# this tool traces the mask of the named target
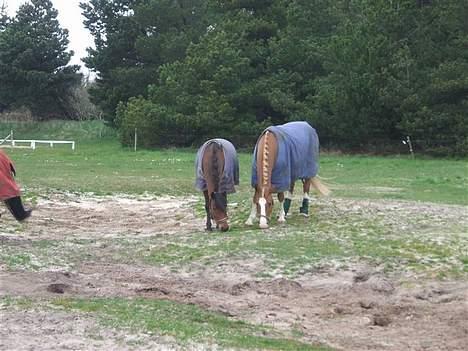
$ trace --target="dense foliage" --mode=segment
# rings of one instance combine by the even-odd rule
[[[73,113],[73,109],[70,99],[75,88],[80,84],[81,74],[77,73],[79,66],[67,66],[73,53],[67,52],[68,40],[68,32],[60,27],[57,18],[58,11],[54,9],[50,0],[31,0],[31,2],[21,5],[14,18],[9,18],[6,14],[4,7],[0,14],[0,111],[9,108],[27,107],[38,118],[48,118],[53,117],[70,118]]]
[[[191,145],[213,136],[225,136],[239,145],[251,144],[264,126],[294,120],[307,120],[318,129],[323,144],[343,148],[359,149],[372,147],[377,150],[398,145],[408,134],[417,149],[445,154],[462,154],[468,151],[466,113],[468,105],[468,2],[461,0],[447,1],[393,0],[271,0],[265,1],[243,0],[214,0],[202,2],[151,0],[111,1],[102,6],[100,0],[91,0],[92,5],[84,6],[89,28],[100,25],[97,50],[90,53],[89,65],[101,74],[94,97],[107,110],[108,116],[119,128],[123,143],[132,141],[135,128],[139,131],[140,141],[149,146],[162,145]],[[92,16],[107,7],[112,7],[112,16],[96,16]],[[112,25],[113,21],[132,24],[125,36],[121,25]],[[128,47],[120,57],[117,49],[123,45]],[[99,57],[104,67],[92,62]]]
[[[187,0],[88,0],[81,4],[85,20],[84,25],[94,35],[95,47],[89,49],[85,64],[98,75],[90,90],[91,100],[103,110],[105,119],[118,129],[124,145],[132,142],[136,128],[141,143],[147,146],[176,145],[195,145],[213,136],[229,138],[240,146],[251,145],[265,126],[295,120],[308,120],[318,131],[323,145],[344,149],[381,151],[398,147],[410,135],[415,149],[443,155],[468,154],[468,124],[466,118],[468,103],[468,3],[464,0]],[[14,103],[29,106],[40,114],[65,103],[57,92],[71,91],[77,68],[66,66],[70,54],[65,52],[67,33],[59,27],[49,0],[33,0],[31,5],[23,5],[14,20],[0,14],[0,110]],[[26,36],[32,30],[34,35]]]

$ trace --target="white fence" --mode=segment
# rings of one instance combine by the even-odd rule
[[[75,150],[75,141],[48,140],[29,140],[13,139],[13,130],[8,136],[3,139],[0,139],[0,147],[28,147],[35,150],[38,144],[48,144],[51,148],[56,144],[70,144],[72,149]],[[28,146],[21,144],[29,144]]]

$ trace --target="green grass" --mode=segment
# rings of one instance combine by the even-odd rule
[[[174,336],[178,341],[187,342],[194,342],[206,344],[216,344],[224,347],[248,349],[283,350],[309,350],[318,351],[331,349],[313,345],[307,344],[288,338],[271,328],[254,325],[228,318],[221,314],[204,310],[194,305],[187,305],[164,300],[159,300],[138,298],[134,299],[114,298],[110,299],[58,299],[53,301],[53,305],[62,307],[68,310],[87,312],[99,316],[103,323],[114,328],[129,328],[135,331]]]
[[[383,266],[388,272],[410,273],[425,277],[458,277],[466,275],[468,271],[467,255],[468,239],[461,231],[448,233],[446,242],[438,242],[442,233],[433,236],[411,231],[402,233],[376,221],[360,217],[356,215],[339,221],[332,217],[323,217],[313,222],[306,222],[301,218],[292,218],[286,226],[274,226],[267,231],[242,227],[233,228],[228,234],[218,233],[194,233],[188,237],[166,238],[162,239],[150,238],[146,242],[132,243],[133,250],[127,246],[122,252],[146,263],[157,265],[171,266],[177,269],[194,263],[208,265],[231,260],[241,261],[257,258],[264,262],[264,267],[258,267],[257,276],[264,277],[280,274],[294,278],[316,268],[333,264],[339,267],[345,267],[351,262],[366,262],[373,266]]]
[[[406,156],[377,157],[373,156],[323,156],[321,160],[321,175],[326,178],[330,178],[330,184],[335,188],[335,196],[358,198],[378,198],[411,200],[468,205],[468,160],[434,159],[417,158],[413,159]]]
[[[76,140],[82,142],[86,140],[96,140],[102,138],[116,138],[116,133],[112,128],[105,126],[102,122],[97,120],[77,122],[73,121],[52,120],[44,122],[0,122],[0,139],[6,137],[13,130],[15,139],[21,139],[26,140],[30,139],[57,140]]]
[[[139,194],[143,193],[183,195],[196,193],[193,187],[195,149],[175,149],[141,150],[134,152],[130,149],[121,147],[115,138],[95,138],[95,129],[91,129],[90,135],[77,140],[77,150],[73,153],[68,146],[51,149],[45,146],[34,151],[27,149],[7,150],[17,165],[19,182],[29,191],[41,193],[51,190],[59,190],[77,192],[93,192],[98,194],[119,193]],[[468,205],[468,165],[466,160],[426,159],[411,159],[406,156],[383,157],[322,155],[320,175],[329,183],[334,192],[334,196],[357,198],[375,198],[413,200],[443,203]],[[241,184],[239,191],[241,195],[232,199],[242,199],[250,196],[250,176],[251,154],[240,152]],[[298,183],[296,193],[302,192]],[[54,137],[53,132],[44,137]]]

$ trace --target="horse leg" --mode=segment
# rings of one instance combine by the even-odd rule
[[[278,193],[279,207],[278,223],[283,223],[286,221],[285,218],[285,211],[284,206],[285,196],[284,192],[280,192],[282,193]]]
[[[293,192],[294,190],[295,183],[293,182],[290,186],[290,190],[285,192],[284,209],[285,217],[287,217],[291,205]]]
[[[256,196],[255,192],[252,201],[252,205],[250,214],[245,224],[251,226],[256,218],[257,213],[257,209],[255,201],[255,194]]]
[[[306,217],[310,216],[309,215],[309,202],[310,198],[309,194],[311,183],[311,182],[310,178],[307,178],[303,180],[303,198],[302,205],[300,208],[300,214]]]
[[[206,230],[208,231],[212,231],[212,227],[210,211],[209,204],[209,197],[208,190],[206,190],[203,192],[205,199],[205,209],[207,217],[206,222]]]

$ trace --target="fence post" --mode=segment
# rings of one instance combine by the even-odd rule
[[[13,149],[14,145],[13,130],[10,131],[10,136],[11,146]]]
[[[135,128],[134,141],[134,150],[136,153],[137,147],[137,128]]]
[[[407,135],[407,139],[406,140],[408,144],[411,155],[411,156],[414,160],[414,153],[411,140],[409,135],[408,137]]]

